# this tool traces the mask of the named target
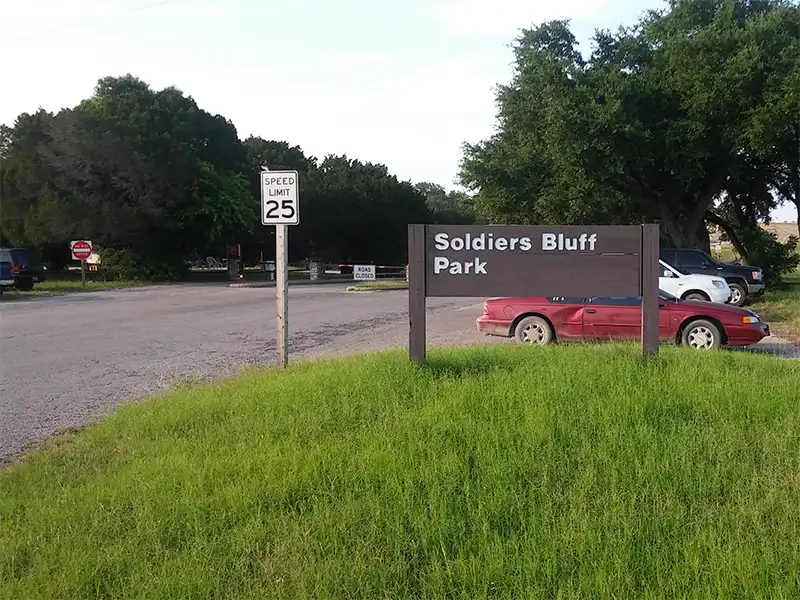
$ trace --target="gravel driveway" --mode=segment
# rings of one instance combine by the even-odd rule
[[[272,364],[275,360],[275,288],[229,288],[225,286],[175,285],[3,302],[0,308],[0,461],[30,444],[69,427],[78,427],[123,402],[131,401],[187,377],[205,378],[236,373],[245,364]],[[407,292],[346,293],[343,285],[290,286],[290,361],[406,346],[408,338]],[[474,320],[480,313],[480,299],[428,299],[427,347],[511,342],[484,336],[475,331]],[[767,339],[752,350],[797,358],[800,351],[781,340]]]

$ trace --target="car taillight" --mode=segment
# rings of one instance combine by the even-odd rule
[[[15,266],[17,265],[11,267],[11,273],[15,275],[20,273],[20,269],[19,266]]]

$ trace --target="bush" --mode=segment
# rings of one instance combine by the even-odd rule
[[[749,264],[762,268],[765,284],[769,287],[776,287],[781,285],[784,276],[794,272],[800,264],[800,256],[797,251],[798,237],[792,235],[786,243],[781,243],[773,232],[759,228],[744,235],[742,241],[749,252]]]
[[[179,261],[175,263],[152,257],[144,257],[129,249],[123,248],[105,248],[100,250],[102,269],[108,279],[113,280],[142,281],[173,281],[182,279],[186,273],[186,267]]]

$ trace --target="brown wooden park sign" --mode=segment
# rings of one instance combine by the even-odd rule
[[[630,226],[534,226],[503,225],[493,226],[431,225],[411,224],[409,228],[409,354],[411,359],[422,362],[426,354],[426,297],[599,296],[642,297],[642,323],[641,342],[644,356],[658,353],[659,261],[659,226],[654,224]]]

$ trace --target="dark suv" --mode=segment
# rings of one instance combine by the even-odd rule
[[[729,303],[736,306],[742,306],[749,298],[761,296],[765,291],[762,269],[758,267],[724,263],[716,260],[704,252],[692,249],[660,249],[660,259],[682,271],[693,274],[703,274],[712,275],[724,278],[728,283],[731,289],[731,298]]]
[[[31,251],[23,248],[0,248],[0,261],[6,261],[11,263],[11,272],[14,283],[14,287],[22,291],[29,291],[33,289],[35,283],[45,281],[46,277],[46,271],[44,267],[36,258]]]

